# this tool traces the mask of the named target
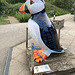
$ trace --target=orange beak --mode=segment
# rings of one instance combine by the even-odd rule
[[[24,8],[25,4],[24,4],[20,7],[19,12],[20,12],[24,14],[27,14],[23,11],[26,10]]]

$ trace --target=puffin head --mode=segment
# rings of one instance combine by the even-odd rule
[[[22,5],[19,10],[20,12],[25,14],[27,13],[30,14],[28,13],[32,14],[35,14],[43,10],[44,8],[45,10],[45,4],[44,0],[26,0],[25,4]]]

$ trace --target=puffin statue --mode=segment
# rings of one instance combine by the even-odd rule
[[[62,53],[66,50],[63,50],[63,49],[60,45],[57,35],[57,31],[56,31],[55,27],[48,16],[47,17],[46,8],[45,1],[43,0],[28,0],[25,2],[26,3],[22,5],[19,10],[20,12],[26,14],[26,13],[31,14],[31,17],[28,22],[28,29],[33,40],[40,46],[41,50],[34,50],[34,61],[40,63],[44,61],[48,56],[50,56],[51,53]]]

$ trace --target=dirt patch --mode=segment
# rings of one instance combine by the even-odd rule
[[[10,21],[10,25],[11,24],[19,23],[19,22],[16,18],[12,16],[8,16],[8,19],[5,19]]]

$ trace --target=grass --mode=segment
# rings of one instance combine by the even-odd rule
[[[59,8],[54,5],[53,5],[48,2],[46,2],[46,7],[47,13],[49,17],[53,17],[54,13],[55,10],[56,14],[54,15],[58,16],[70,13],[68,10],[63,9]]]
[[[7,20],[4,19],[7,19],[7,15],[3,15],[5,16],[1,16],[0,19],[0,25],[10,24],[11,23]]]
[[[10,24],[11,23],[7,20],[3,20],[5,19],[0,18],[0,25]]]
[[[10,3],[4,2],[4,6],[2,6],[2,9],[6,11],[6,13],[8,16],[13,16],[19,20],[19,22],[27,22],[30,17],[30,15],[29,14],[25,14],[26,15],[22,14],[19,12],[19,9],[20,7],[23,3],[9,4]],[[56,16],[63,15],[65,14],[71,13],[68,11],[64,9],[61,9],[61,8],[56,7],[55,5],[53,5],[50,3],[50,0],[45,0],[46,3],[46,10],[47,10],[47,13],[49,17],[53,17],[54,14],[54,10],[56,12]],[[11,13],[10,14],[8,14],[8,10],[10,10]],[[3,21],[3,19],[1,18],[0,21]],[[6,22],[7,24],[8,22]],[[17,12],[17,13],[16,13]],[[4,21],[5,22],[5,21]],[[1,23],[1,22],[0,22]],[[3,22],[2,22],[3,23]]]
[[[16,17],[19,21],[20,22],[28,22],[29,18],[30,18],[30,14],[23,14],[19,12],[15,14],[15,19]]]

